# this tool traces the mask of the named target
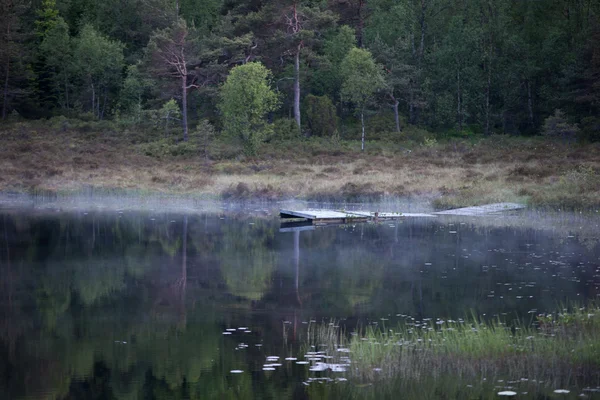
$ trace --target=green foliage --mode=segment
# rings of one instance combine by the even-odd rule
[[[325,42],[324,48],[324,52],[334,65],[340,65],[343,60],[351,49],[356,46],[355,30],[346,25],[342,25],[339,29],[335,36]]]
[[[170,126],[172,126],[172,121],[179,121],[181,118],[181,112],[178,104],[174,99],[170,99],[169,101],[164,104],[158,112],[157,117],[161,120],[160,125],[164,126],[165,137],[170,134]]]
[[[370,52],[366,50],[357,48],[352,48],[342,62],[340,68],[344,77],[344,81],[341,89],[341,93],[344,99],[355,105],[356,113],[360,115],[362,130],[362,143],[361,148],[364,152],[365,136],[365,125],[364,116],[365,110],[368,104],[373,98],[376,92],[385,86],[382,70],[375,62]]]
[[[55,23],[46,29],[39,49],[49,73],[53,89],[59,96],[59,104],[65,109],[70,108],[69,94],[72,90],[72,85],[71,78],[76,71],[73,59],[73,54],[72,41],[69,32],[69,28],[66,23],[61,17],[57,17]]]
[[[341,66],[341,70],[344,80],[342,87],[342,94],[345,100],[355,104],[360,112],[364,111],[364,108],[373,97],[376,91],[380,89],[384,86],[384,81],[381,69],[375,62],[370,52],[356,47],[351,49],[342,62]]]
[[[438,143],[436,139],[431,137],[425,137],[424,139],[423,146],[429,148],[437,146]]]
[[[578,135],[579,129],[576,125],[573,125],[568,123],[564,114],[562,111],[557,109],[552,117],[551,115],[545,119],[544,124],[542,130],[543,135],[548,136],[555,137],[559,137],[567,139],[574,139]]]
[[[303,1],[143,0],[67,0],[9,1],[0,2],[0,25],[6,28],[0,38],[0,68],[5,84],[1,98],[3,119],[14,109],[25,118],[90,111],[98,119],[116,116],[124,126],[145,126],[144,109],[153,108],[172,96],[183,104],[188,93],[192,126],[204,117],[214,118],[219,88],[231,66],[260,60],[272,71],[285,98],[286,110],[269,116],[270,121],[288,116],[288,105],[297,106],[293,84],[297,73],[303,104],[308,96],[329,96],[347,124],[341,101],[351,102],[357,111],[367,104],[350,69],[341,66],[360,38],[360,50],[372,52],[381,74],[353,74],[366,80],[372,77],[377,84],[362,87],[377,89],[366,97],[380,109],[392,106],[408,124],[438,131],[453,129],[462,133],[466,126],[478,134],[551,132],[549,136],[577,137],[586,141],[599,141],[598,124],[594,120],[600,111],[598,7],[587,3],[550,1],[545,8],[533,2],[474,1],[458,5],[429,0],[400,2],[389,0],[349,1]],[[544,129],[544,119],[558,108],[569,116],[567,125],[555,124],[556,115],[549,118],[553,128]],[[291,65],[298,54],[300,61],[298,72]],[[405,129],[394,124],[381,132]],[[258,143],[274,134],[267,132],[262,139],[253,138]],[[155,79],[149,86],[148,75]]]
[[[600,365],[600,359],[598,349],[600,345],[598,308],[592,307],[539,316],[534,325],[526,325],[517,321],[509,325],[501,320],[483,321],[474,316],[457,320],[438,320],[423,324],[403,323],[393,327],[369,327],[355,331],[349,339],[334,323],[311,325],[307,345],[322,347],[333,363],[344,362],[338,351],[328,349],[346,348],[351,359],[350,376],[359,380],[387,382],[395,379],[421,381],[442,376],[457,376],[482,379],[480,374],[496,376],[526,376],[534,369],[537,378],[543,377],[550,382],[559,382],[568,379],[574,368],[581,368],[580,373],[593,375]]]
[[[59,12],[56,5],[56,0],[42,0],[41,7],[37,10],[37,14],[38,18],[35,22],[36,31],[36,35],[41,38],[44,38],[48,32],[54,28],[60,22],[65,23],[59,16]]]
[[[216,136],[216,131],[214,127],[207,119],[202,119],[198,124],[192,136],[194,140],[196,140],[202,149],[205,158],[209,157],[210,148],[212,143]]]
[[[126,70],[126,76],[119,95],[119,101],[118,105],[119,113],[119,117],[121,120],[129,118],[136,124],[140,124],[142,117],[142,111],[144,107],[144,101],[152,85],[151,81],[141,72],[138,64],[134,65],[129,65]]]
[[[76,70],[79,76],[86,84],[88,88],[88,95],[90,99],[89,106],[83,108],[89,110],[98,118],[103,118],[108,100],[109,91],[120,85],[122,68],[124,61],[123,50],[124,46],[120,42],[111,40],[99,33],[90,25],[85,25],[81,30],[79,35],[75,41],[74,58]]]
[[[199,155],[198,145],[190,141],[186,142],[180,141],[176,141],[171,138],[164,138],[157,141],[146,143],[140,145],[140,151],[144,154],[158,159],[162,159],[170,157],[189,157]]]
[[[592,142],[600,142],[600,117],[587,117],[582,119],[581,124],[580,136],[582,140]]]
[[[281,141],[298,139],[301,135],[295,120],[287,118],[277,118],[273,123],[273,133],[272,138],[277,141]]]
[[[336,110],[330,98],[327,95],[321,96],[308,95],[305,99],[305,103],[306,115],[311,133],[312,135],[324,137],[327,136],[332,136],[337,130],[337,119]]]
[[[276,268],[277,262],[277,254],[268,244],[272,239],[272,231],[264,222],[253,225],[243,225],[239,227],[224,227],[222,243],[220,250],[221,272],[231,294],[250,300],[257,301],[261,299],[270,287],[271,283],[271,278]],[[248,192],[249,188],[239,188],[240,192]]]
[[[245,145],[248,152],[254,155],[259,144],[272,133],[274,127],[266,122],[266,114],[277,110],[279,103],[278,96],[270,87],[272,73],[259,62],[252,62],[232,68],[225,84],[221,87],[219,108],[222,114],[224,131],[226,135],[241,139]]]
[[[342,25],[338,31],[334,31],[324,42],[323,47],[323,58],[328,62],[322,62],[319,68],[311,73],[311,84],[316,94],[325,94],[334,99],[339,100],[339,92],[344,78],[340,70],[340,65],[343,59],[356,44],[355,31],[347,25]]]
[[[209,34],[214,27],[219,23],[219,13],[223,5],[223,0],[181,0],[180,5],[180,11],[183,16],[188,22],[191,25],[195,26],[198,30],[204,34]]]

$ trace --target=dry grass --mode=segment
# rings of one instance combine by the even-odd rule
[[[535,205],[576,208],[600,206],[600,145],[577,145],[538,138],[493,137],[474,141],[454,141],[429,147],[413,144],[411,153],[406,151],[407,143],[372,142],[367,144],[368,152],[362,153],[355,142],[328,143],[323,141],[310,141],[266,144],[261,151],[262,157],[248,158],[239,154],[218,160],[206,161],[200,154],[157,158],[147,155],[124,134],[109,132],[82,133],[74,129],[61,131],[36,124],[19,124],[4,127],[0,134],[0,191],[76,191],[88,188],[137,190],[219,197],[240,198],[245,197],[368,200],[390,197],[417,196],[433,202],[440,209],[496,201],[529,201]]]

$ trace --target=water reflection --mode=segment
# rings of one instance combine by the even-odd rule
[[[555,309],[557,305],[572,300],[583,302],[598,296],[600,250],[597,240],[524,227],[483,225],[451,220],[417,220],[370,225],[281,230],[277,220],[226,216],[135,213],[44,213],[35,216],[13,211],[0,217],[0,398],[204,398],[322,397],[334,389],[307,389],[303,384],[311,374],[306,366],[289,361],[274,371],[263,371],[265,356],[298,357],[308,321],[335,317],[347,325],[393,323],[399,314],[420,317],[459,317],[471,312],[488,315],[507,314],[526,317],[528,313]]]

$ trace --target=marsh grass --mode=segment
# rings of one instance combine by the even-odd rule
[[[507,324],[500,320],[482,321],[475,316],[462,320],[442,320],[418,322],[408,319],[394,328],[369,326],[355,331],[347,335],[333,324],[322,324],[312,327],[314,334],[308,335],[314,346],[325,343],[329,355],[339,360],[341,354],[350,358],[352,364],[347,375],[358,382],[368,383],[401,381],[415,383],[452,378],[464,382],[491,382],[509,380],[528,382],[553,388],[600,384],[600,307],[565,309],[558,313],[538,315],[535,320],[527,324],[519,322]],[[344,354],[333,349],[346,348],[350,351]]]
[[[70,121],[58,123],[40,121],[5,124],[0,129],[0,191],[78,193],[88,188],[206,196],[234,199],[265,198],[273,199],[292,198],[326,201],[369,201],[393,198],[410,198],[432,202],[436,208],[449,208],[501,201],[527,202],[533,206],[566,209],[582,209],[600,207],[600,148],[598,144],[576,144],[545,138],[492,137],[442,138],[425,143],[423,133],[369,141],[363,153],[357,141],[326,138],[296,138],[292,140],[276,140],[262,144],[255,158],[244,154],[236,144],[219,139],[212,141],[208,159],[201,148],[195,148],[193,143],[183,144],[155,133],[123,130],[109,124]]]

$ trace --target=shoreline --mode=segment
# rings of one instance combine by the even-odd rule
[[[539,137],[496,136],[449,139],[431,144],[406,137],[397,141],[369,141],[363,153],[355,140],[341,140],[334,143],[326,138],[303,138],[262,143],[258,157],[248,157],[230,143],[217,141],[211,147],[211,156],[207,159],[199,152],[161,155],[149,154],[145,149],[159,139],[141,132],[136,133],[68,130],[59,131],[38,121],[4,126],[0,130],[0,139],[5,145],[0,150],[0,193],[18,193],[44,197],[105,194],[124,196],[175,196],[214,201],[279,201],[286,200],[349,203],[393,202],[400,199],[429,204],[436,210],[503,202],[522,203],[537,209],[592,211],[600,209],[600,144],[579,144]]]

